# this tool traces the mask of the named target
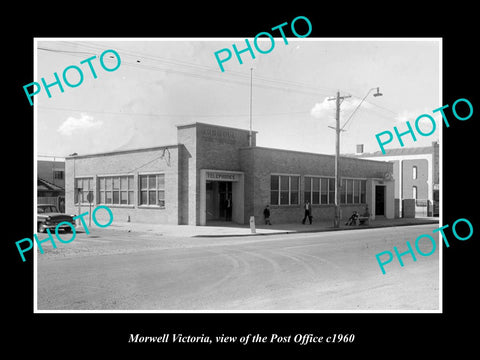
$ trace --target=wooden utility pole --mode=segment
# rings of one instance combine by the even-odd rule
[[[250,115],[249,134],[249,147],[252,147],[252,102],[253,98],[252,97],[252,92],[253,74],[253,68],[250,69],[251,74],[250,79]]]
[[[335,166],[335,204],[334,227],[339,229],[340,223],[340,200],[339,196],[340,180],[339,168],[340,146],[340,132],[342,131],[340,127],[340,106],[344,99],[352,96],[340,96],[340,92],[338,90],[336,98],[330,98],[327,100],[336,100],[336,125],[335,129],[336,133],[336,137]]]

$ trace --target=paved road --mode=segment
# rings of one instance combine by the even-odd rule
[[[428,257],[417,256],[416,263],[408,255],[404,257],[405,266],[401,267],[396,260],[386,266],[386,274],[382,275],[374,254],[387,250],[393,251],[393,246],[406,250],[405,240],[413,242],[418,235],[429,233],[438,226],[423,225],[418,226],[316,233],[227,238],[168,238],[152,233],[130,233],[101,229],[89,235],[81,234],[70,244],[59,244],[56,250],[46,248],[46,254],[37,254],[38,310],[299,310],[436,310],[439,306],[439,261],[438,238],[436,252]],[[428,253],[432,246],[427,243],[421,245],[424,253]]]

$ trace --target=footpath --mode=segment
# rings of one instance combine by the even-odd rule
[[[254,233],[250,230],[250,225],[241,225],[228,222],[219,221],[214,223],[210,223],[206,226],[176,225],[154,224],[147,224],[127,222],[119,222],[115,221],[108,227],[119,231],[158,233],[164,236],[193,237],[223,237],[246,236],[257,236],[279,234],[316,232],[347,230],[365,230],[375,228],[387,227],[408,226],[439,223],[439,217],[426,217],[422,218],[404,218],[392,219],[378,218],[370,221],[369,225],[347,226],[343,221],[338,229],[333,227],[333,220],[329,221],[314,222],[313,224],[290,223],[286,224],[277,224],[273,223],[272,225],[256,224]]]

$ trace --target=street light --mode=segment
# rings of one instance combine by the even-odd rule
[[[384,95],[379,92],[379,87],[371,88],[360,102],[347,120],[344,125],[340,129],[340,105],[342,101],[346,98],[351,96],[340,96],[340,92],[337,92],[337,96],[335,98],[331,98],[328,100],[336,100],[336,141],[335,164],[335,207],[334,224],[334,228],[339,228],[340,224],[340,201],[339,197],[340,177],[339,165],[340,151],[340,132],[346,130],[343,130],[345,126],[364,101],[371,91],[376,89],[378,91],[373,95],[376,97]]]
[[[343,131],[344,128],[353,116],[356,111],[358,110],[361,105],[365,100],[372,90],[377,90],[377,92],[373,94],[374,97],[383,96],[383,94],[379,92],[379,87],[375,87],[377,88],[371,88],[364,97],[354,110],[350,115],[346,122],[344,124],[341,129]]]

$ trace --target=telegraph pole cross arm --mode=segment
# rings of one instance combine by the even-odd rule
[[[333,97],[328,99],[329,101],[336,100],[338,99],[343,101],[346,98],[350,98],[351,96],[352,95],[344,96],[340,96],[340,94],[341,93],[337,92],[337,96],[335,97]]]

